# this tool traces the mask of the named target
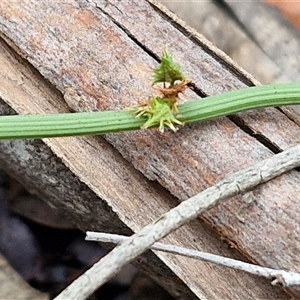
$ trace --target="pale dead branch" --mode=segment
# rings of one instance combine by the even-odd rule
[[[157,250],[180,255],[188,257],[206,261],[220,265],[232,268],[263,277],[267,278],[272,280],[272,285],[279,284],[285,287],[295,285],[300,285],[300,274],[293,272],[289,272],[282,270],[278,270],[264,267],[221,256],[192,249],[190,249],[173,245],[169,245],[161,243],[156,242],[149,248],[153,250]],[[97,232],[92,232],[88,231],[86,234],[86,241],[97,241],[107,243],[120,244],[127,240],[130,237],[114,234],[103,233]]]
[[[272,157],[258,163],[253,166],[230,175],[215,185],[183,202],[160,217],[152,223],[146,226],[141,230],[130,237],[120,245],[115,248],[98,262],[72,283],[55,298],[56,300],[67,299],[80,300],[85,299],[90,295],[98,288],[120,271],[123,267],[152,246],[157,241],[161,239],[184,224],[201,214],[208,209],[237,194],[249,190],[254,187],[299,166],[300,164],[300,144]]]

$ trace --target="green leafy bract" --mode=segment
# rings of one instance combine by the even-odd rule
[[[173,100],[166,98],[155,97],[151,98],[148,104],[135,108],[134,113],[137,117],[147,117],[147,121],[143,124],[142,128],[144,129],[158,126],[160,131],[164,132],[165,127],[168,127],[174,131],[178,131],[175,125],[183,125],[183,122],[182,122],[176,118],[173,112]]]
[[[177,80],[181,81],[185,80],[185,78],[181,72],[180,68],[181,69],[179,64],[173,61],[172,55],[166,50],[165,50],[161,58],[161,62],[158,68],[157,67],[154,71],[153,85],[157,83],[168,83],[172,86],[174,85]]]

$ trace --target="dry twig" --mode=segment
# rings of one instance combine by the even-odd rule
[[[98,288],[120,271],[123,267],[152,246],[155,242],[159,240],[213,206],[218,204],[226,199],[239,193],[244,192],[279,175],[296,167],[300,166],[300,145],[298,145],[252,166],[229,176],[215,185],[183,202],[160,217],[152,223],[146,226],[137,233],[133,235],[120,245],[115,248],[98,262],[72,283],[55,298],[57,300],[67,299],[80,300],[85,299],[90,295]]]
[[[221,256],[192,249],[190,249],[173,245],[169,245],[161,243],[154,243],[149,249],[162,251],[170,253],[177,254],[188,257],[202,260],[214,263],[220,265],[232,268],[256,275],[264,277],[268,279],[272,279],[272,285],[279,284],[285,287],[295,285],[300,285],[300,274],[293,272],[289,272],[282,270],[278,270],[264,267]],[[107,243],[120,244],[128,239],[129,237],[120,235],[96,232],[92,232],[88,231],[86,234],[86,240],[91,241],[97,241]]]

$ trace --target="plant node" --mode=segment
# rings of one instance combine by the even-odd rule
[[[164,132],[165,127],[168,127],[174,131],[178,131],[175,125],[183,125],[184,123],[177,119],[173,111],[173,106],[174,104],[172,100],[168,98],[152,97],[148,103],[140,106],[136,107],[135,111],[136,117],[147,117],[147,121],[143,124],[142,128],[144,129],[152,127],[158,126],[160,131]]]
[[[163,87],[153,87],[162,94],[162,97],[151,97],[148,103],[139,105],[140,106],[134,107],[133,113],[138,117],[147,117],[147,120],[141,128],[146,128],[158,126],[160,131],[163,132],[165,127],[168,127],[174,131],[177,131],[176,125],[181,125],[185,124],[176,118],[179,113],[177,105],[179,92],[180,93],[184,92],[190,82],[182,73],[178,63],[174,62],[171,54],[165,50],[161,58],[161,63],[154,71],[154,76],[152,85],[163,84]]]

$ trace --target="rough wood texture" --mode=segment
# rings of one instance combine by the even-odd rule
[[[249,1],[244,5],[236,5],[232,1],[228,1],[229,7],[233,9],[233,13],[240,23],[233,19],[219,2],[211,1],[196,1],[188,0],[183,3],[174,1],[160,1],[177,14],[190,25],[220,48],[240,65],[257,78],[261,83],[266,84],[277,82],[292,82],[300,79],[299,66],[296,53],[300,52],[299,33],[275,10],[261,2],[253,1]],[[292,106],[282,108],[287,115],[300,125],[300,106]],[[277,4],[290,8],[291,4],[276,2]],[[247,29],[247,33],[243,31],[242,26]],[[252,22],[254,18],[256,21]]]
[[[0,143],[0,155],[2,166],[21,181],[27,188],[33,191],[62,212],[82,230],[101,230],[111,232],[130,234],[130,227],[134,232],[174,206],[177,200],[164,192],[158,186],[147,181],[120,159],[113,149],[100,138],[79,138],[50,139],[43,142],[37,141],[12,141]],[[197,262],[171,255],[158,254],[160,258],[184,283],[177,281],[158,259],[148,254],[139,258],[140,265],[174,295],[181,299],[193,299],[194,295],[202,299],[219,299],[226,294],[231,299],[242,299],[251,297],[287,299],[277,288],[272,288],[267,282],[263,282],[258,278],[201,262]],[[17,61],[7,48],[1,45],[0,57],[1,67],[0,71],[1,85],[1,96],[8,103],[17,108],[20,113],[39,113],[63,111],[67,109],[61,97],[27,66]],[[227,245],[220,242],[213,232],[203,224],[196,221],[170,235],[166,242],[202,250],[227,256],[239,258]],[[45,143],[50,146],[53,150],[73,172],[73,174],[54,156]],[[2,102],[1,109],[1,114],[12,114],[11,110]],[[90,191],[82,181],[86,182],[91,187]],[[117,212],[117,216],[112,211],[110,205]],[[248,289],[249,286],[255,286],[254,290]],[[186,291],[185,284],[192,292]],[[95,194],[100,195],[103,200],[99,199]],[[123,222],[118,221],[119,217]]]
[[[174,200],[159,188],[155,188],[123,161],[113,148],[100,138],[96,139],[90,138],[77,138],[55,139],[41,141],[37,140],[4,141],[0,142],[0,151],[1,167],[18,179],[28,189],[58,209],[78,227],[85,231],[91,228],[98,230],[110,232],[123,232],[128,235],[137,230],[173,206]],[[67,107],[58,93],[50,87],[24,62],[19,62],[7,48],[1,43],[0,58],[0,76],[1,80],[0,97],[13,106],[21,113],[49,113],[66,111]],[[183,299],[194,299],[195,295],[182,283],[180,278],[174,275],[159,259],[150,252],[144,256],[140,256],[138,264],[157,280],[158,274],[164,277],[164,281],[159,283],[175,296],[181,295]],[[185,239],[171,238],[170,241],[187,243],[190,247],[198,233],[205,232],[200,225],[196,224],[177,233]],[[195,269],[189,269],[188,261],[182,260],[183,264],[179,262],[176,257],[165,258],[166,265],[174,265],[182,267],[182,271],[189,279]],[[14,113],[3,100],[1,101],[0,112],[3,116]],[[211,243],[217,248],[222,248],[222,244],[218,243],[217,238],[212,238]],[[145,207],[147,214],[141,214],[137,207]],[[49,147],[62,159],[63,163],[53,153]],[[93,189],[89,189],[91,177]],[[206,233],[208,239],[211,239],[210,234]]]
[[[184,200],[222,179],[226,174],[231,173],[272,155],[271,151],[254,137],[248,134],[249,128],[266,144],[270,141],[279,147],[286,148],[299,143],[299,127],[275,108],[236,116],[236,121],[243,126],[243,130],[227,118],[186,127],[175,134],[168,132],[162,135],[155,130],[109,135],[104,138],[98,137],[47,139],[43,142],[2,142],[1,159],[16,167],[10,171],[37,190],[42,186],[49,202],[70,214],[82,229],[96,230],[105,228],[112,231],[135,231],[176,204],[177,200],[152,181],[157,181],[180,200]],[[255,81],[217,49],[200,36],[172,20],[172,15],[145,1],[66,1],[62,2],[40,1],[14,2],[6,0],[0,2],[0,29],[2,37],[64,95],[65,101],[72,110],[79,111],[118,109],[144,101],[151,93],[150,84],[151,68],[157,65],[156,59],[167,44],[187,74],[196,84],[198,90],[208,95],[252,85]],[[291,172],[251,192],[230,201],[206,214],[203,218],[251,260],[267,266],[298,271],[299,234],[298,219],[300,208],[297,200],[300,190],[300,175],[296,172]],[[202,299],[288,299],[283,293],[260,279],[200,262],[196,263],[186,259],[158,253],[159,260],[153,256],[143,257],[154,277],[177,297],[184,290],[186,300],[196,296]],[[39,77],[13,58],[3,47],[1,53],[1,97],[19,113],[48,113],[69,110],[61,97],[41,81]],[[198,220],[167,237],[167,242],[230,256],[230,251]],[[190,91],[184,99],[199,97]],[[69,186],[80,185],[71,193]],[[164,283],[157,275],[164,272]],[[44,169],[45,176],[40,176],[39,169]],[[29,169],[28,161],[36,165]],[[121,157],[116,148],[133,167]],[[42,147],[42,152],[38,153],[38,147]],[[52,151],[60,158],[54,158]],[[83,196],[78,193],[82,188]],[[107,218],[101,221],[99,217]]]

